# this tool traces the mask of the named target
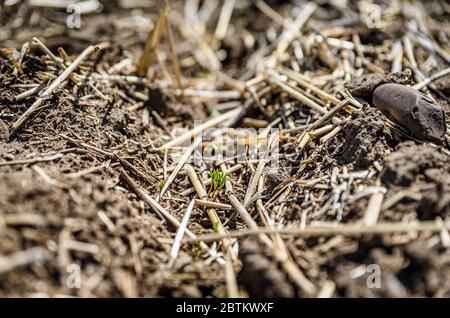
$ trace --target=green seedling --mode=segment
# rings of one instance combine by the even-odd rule
[[[225,173],[219,170],[213,169],[212,168],[209,172],[209,176],[211,179],[210,191],[220,190],[225,186],[226,178]]]
[[[165,185],[165,181],[163,180],[162,179],[159,183],[159,188],[161,192],[162,190],[163,189]]]
[[[207,113],[208,116],[211,117],[217,116],[219,113],[216,108],[208,108]]]

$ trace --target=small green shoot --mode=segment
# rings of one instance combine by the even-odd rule
[[[189,254],[194,262],[198,260],[199,256],[199,251],[201,248],[201,246],[199,242],[195,242],[197,243],[194,243],[190,251],[189,250]]]
[[[163,189],[165,185],[165,181],[163,180],[162,179],[159,183],[159,188],[161,192],[162,190]]]
[[[219,113],[216,108],[208,108],[207,110],[207,114],[209,117],[213,117],[218,115]]]
[[[226,178],[225,173],[219,170],[213,169],[212,168],[209,172],[209,176],[211,179],[210,191],[220,190],[225,186]]]
[[[199,254],[198,256],[198,252],[194,251],[193,251],[189,252],[189,253],[191,257],[194,262],[197,261]]]

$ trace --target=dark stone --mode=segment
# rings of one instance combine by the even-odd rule
[[[385,84],[376,88],[373,94],[373,105],[383,112],[389,118],[409,130],[416,138],[441,143],[444,139],[446,129],[445,120],[445,115],[443,109],[430,97],[410,87],[398,84]]]

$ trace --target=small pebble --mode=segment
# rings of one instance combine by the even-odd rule
[[[408,86],[391,83],[381,85],[375,89],[372,100],[374,106],[384,113],[387,117],[409,130],[416,138],[430,141],[438,143],[442,143],[444,139],[446,128],[444,111],[432,98]]]

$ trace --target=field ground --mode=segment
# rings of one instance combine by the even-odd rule
[[[373,90],[384,82],[410,85],[432,97],[448,119],[450,88],[450,5],[445,1],[376,1],[315,1],[171,1],[168,8],[156,1],[104,1],[100,8],[77,17],[78,8],[32,6],[25,1],[5,1],[0,11],[0,296],[49,297],[79,296],[88,297],[450,297],[450,168],[449,125],[440,143],[425,141],[373,106]],[[173,133],[176,128],[185,128],[184,141],[191,139],[195,119],[211,127],[278,128],[277,170],[259,158],[237,162],[235,157],[212,162],[201,159],[187,165],[171,156],[183,143]],[[199,146],[218,146],[221,134]],[[215,185],[203,185],[198,179],[207,180],[212,170]],[[186,230],[181,220],[191,211]],[[239,129],[229,129],[227,133],[240,137]],[[246,134],[240,139],[244,144],[252,142]],[[177,232],[186,234],[180,242]],[[181,148],[188,156],[191,149]]]

